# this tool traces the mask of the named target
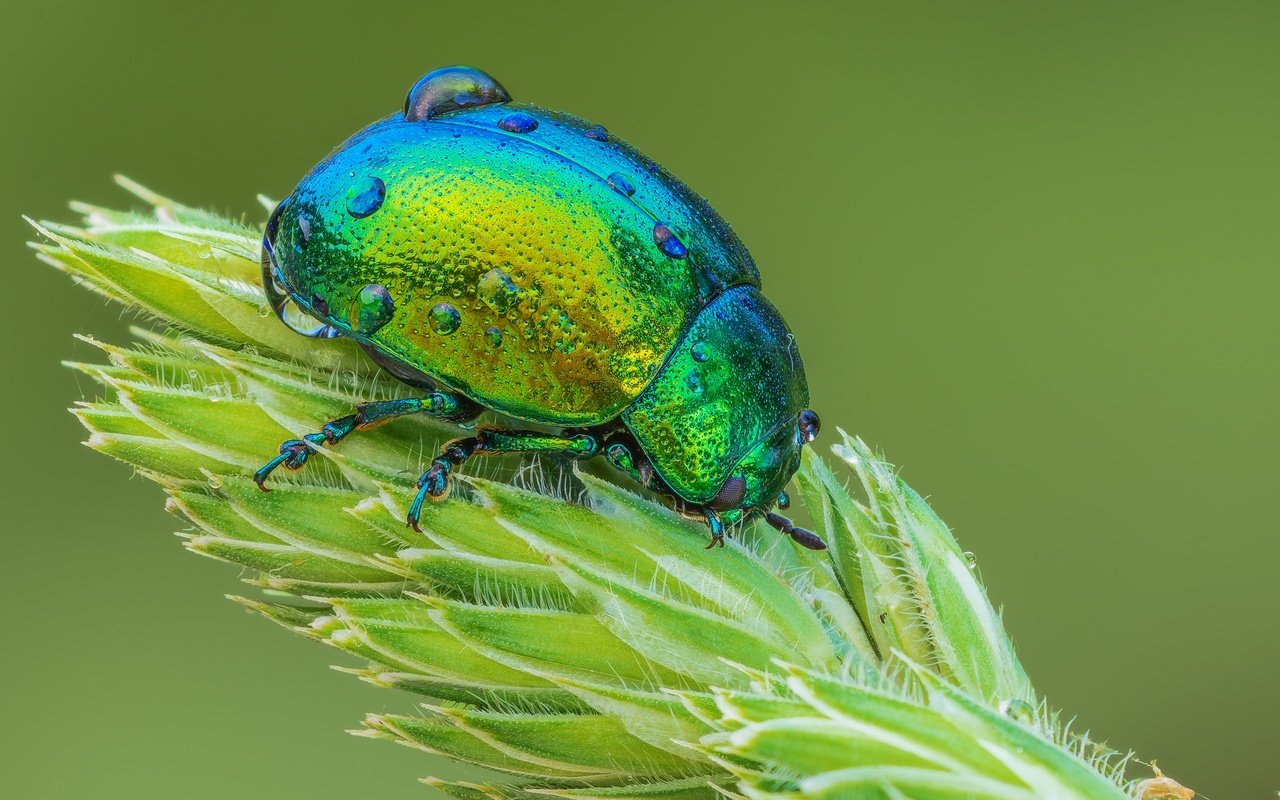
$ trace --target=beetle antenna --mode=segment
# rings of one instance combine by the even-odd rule
[[[769,524],[781,533],[788,535],[797,543],[811,550],[825,550],[828,546],[818,535],[805,529],[794,526],[790,519],[773,512],[766,512],[765,519]]]

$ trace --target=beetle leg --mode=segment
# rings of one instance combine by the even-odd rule
[[[433,460],[431,467],[422,474],[417,483],[418,489],[407,516],[407,525],[418,531],[422,507],[427,499],[440,500],[447,496],[451,486],[450,475],[457,467],[473,456],[491,455],[518,452],[551,453],[582,459],[593,457],[599,452],[600,446],[597,437],[588,433],[557,435],[533,431],[490,429],[483,428],[477,431],[475,436],[455,440],[446,444],[438,457]]]
[[[788,535],[797,543],[811,550],[824,550],[828,545],[816,534],[805,529],[794,526],[790,519],[773,512],[766,512],[765,517],[766,522],[781,533]]]
[[[313,451],[324,445],[336,445],[355,430],[367,430],[396,417],[421,413],[448,420],[457,421],[474,417],[477,409],[470,401],[460,396],[443,392],[434,392],[420,398],[410,398],[364,403],[356,406],[356,413],[333,420],[325,424],[319,433],[308,434],[299,439],[288,440],[281,444],[279,454],[256,472],[253,479],[262,491],[270,491],[264,483],[272,472],[281,466],[291,470],[302,469]]]
[[[705,549],[710,549],[718,545],[721,547],[725,546],[724,542],[725,530],[717,512],[709,507],[704,507],[699,510],[704,514],[707,523],[711,530],[711,540]]]

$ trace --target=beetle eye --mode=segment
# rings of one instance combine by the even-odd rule
[[[726,510],[738,507],[745,493],[745,480],[740,476],[732,476],[726,480],[717,494],[710,504],[713,509],[720,510]]]
[[[813,441],[817,436],[820,430],[820,420],[817,414],[813,410],[805,409],[798,414],[798,436],[800,444],[807,444]]]

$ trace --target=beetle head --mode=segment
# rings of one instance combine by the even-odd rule
[[[817,434],[818,416],[808,409],[808,391],[803,366],[791,335],[778,311],[752,286],[742,286],[726,291],[702,309],[645,391],[622,414],[622,418],[661,480],[688,505],[704,504],[723,512],[741,509],[742,513],[771,507],[799,466],[801,448]],[[725,514],[730,520],[743,514]]]

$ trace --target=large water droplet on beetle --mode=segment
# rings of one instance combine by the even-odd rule
[[[626,197],[631,197],[635,194],[636,188],[630,179],[626,176],[615,171],[606,178],[608,185],[620,194]]]
[[[693,344],[690,350],[690,354],[696,362],[703,363],[707,361],[710,356],[710,348],[705,342],[699,341]]]
[[[395,303],[388,290],[380,284],[368,284],[359,291],[351,311],[351,325],[354,330],[363,335],[370,335],[385,326],[393,317],[395,310]]]
[[[347,210],[351,216],[358,219],[370,216],[381,207],[385,198],[385,185],[381,178],[374,176],[368,176],[358,179],[352,183],[347,192]]]
[[[417,81],[408,94],[404,106],[404,117],[410,121],[424,121],[451,111],[474,106],[508,102],[511,98],[503,86],[486,73],[474,68],[462,66],[452,66],[434,70]]]
[[[500,346],[503,338],[501,330],[495,327],[487,327],[485,333],[485,339],[490,345],[495,347]]]
[[[608,137],[607,130],[601,125],[596,124],[588,128],[584,133],[587,138],[598,141],[606,141]]]
[[[687,249],[667,224],[658,221],[655,225],[653,232],[654,241],[665,255],[675,259],[684,259],[687,255]]]
[[[528,114],[521,112],[513,112],[502,117],[497,124],[499,128],[508,132],[517,133],[530,133],[538,127],[538,123],[536,119]]]
[[[504,314],[514,306],[519,298],[520,290],[508,274],[502,270],[495,268],[484,274],[477,283],[477,292],[482,301],[500,315]]]
[[[461,321],[461,315],[455,307],[448,303],[440,303],[430,309],[428,316],[431,327],[437,333],[444,335],[451,335],[459,328]]]
[[[270,247],[264,246],[261,261],[263,285],[270,314],[274,313],[281,322],[297,333],[310,338],[334,338],[340,335],[340,331],[332,325],[320,320],[301,308],[284,283]]]

